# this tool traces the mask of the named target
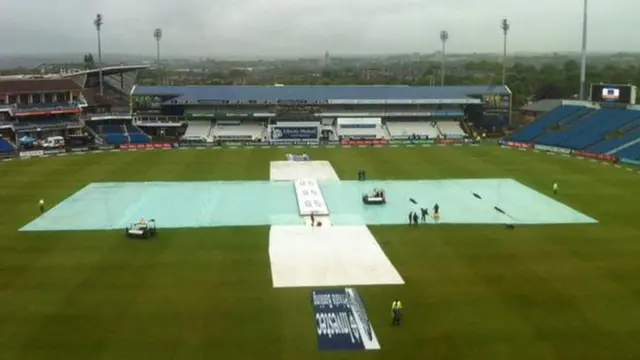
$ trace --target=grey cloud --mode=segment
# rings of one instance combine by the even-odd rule
[[[321,56],[326,49],[335,54],[362,54],[436,51],[440,46],[438,36],[440,29],[449,31],[448,52],[500,52],[502,44],[499,21],[506,16],[513,26],[509,36],[509,48],[513,51],[572,51],[580,49],[582,0],[540,0],[534,1],[506,0],[321,0],[314,2],[299,0],[178,0],[130,1],[61,0],[55,1],[27,0],[16,2],[5,0],[0,13],[0,31],[3,35],[1,53],[96,52],[96,35],[91,21],[97,12],[104,14],[103,47],[105,52],[141,54],[154,54],[155,45],[152,34],[156,27],[163,28],[162,52],[168,56]],[[640,44],[627,34],[633,31],[640,4],[637,0],[619,0],[611,2],[591,2],[589,49],[593,51],[640,51]]]

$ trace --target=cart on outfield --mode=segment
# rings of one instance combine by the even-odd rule
[[[126,228],[126,236],[132,238],[147,239],[156,236],[157,232],[156,224],[154,219],[146,220],[142,219],[130,225]]]
[[[380,189],[374,189],[373,193],[369,194],[364,194],[362,198],[363,203],[367,205],[381,205],[386,203],[385,193],[384,190]]]

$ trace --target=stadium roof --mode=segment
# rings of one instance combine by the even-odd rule
[[[69,79],[31,79],[27,80],[23,79],[17,80],[0,80],[0,93],[5,94],[19,94],[45,92],[57,92],[66,91],[81,90],[81,87],[75,82]]]
[[[519,109],[523,111],[538,112],[549,112],[562,105],[563,101],[559,99],[545,99],[538,101],[525,105]]]
[[[452,99],[468,99],[472,95],[498,94],[503,95],[511,94],[507,86],[451,86],[437,87],[397,85],[387,86],[303,86],[296,85],[288,86],[249,86],[241,85],[239,86],[136,86],[132,91],[132,95],[145,96],[174,96],[173,100],[184,101],[220,100],[235,101],[266,101],[289,100],[321,101],[334,100],[391,100]]]
[[[101,70],[104,76],[132,71],[135,71],[147,69],[151,67],[150,65],[128,65],[126,66],[111,66],[105,67]],[[59,75],[62,77],[70,77],[80,75],[96,75],[100,73],[100,69],[91,69],[89,70],[85,70],[73,72],[63,73]]]

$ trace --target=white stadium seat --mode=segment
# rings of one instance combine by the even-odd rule
[[[440,121],[436,123],[440,131],[443,136],[452,137],[464,137],[465,133],[457,121]]]
[[[184,138],[191,139],[205,139],[209,142],[212,141],[210,134],[212,126],[212,123],[209,121],[194,121],[192,122],[188,122],[188,126],[185,133]]]
[[[370,118],[337,118],[336,131],[339,137],[343,138],[362,139],[382,139],[388,137],[382,123],[382,119],[378,117],[372,117]]]
[[[374,138],[378,139],[385,138],[386,136],[384,129],[380,127],[372,128],[343,128],[337,127],[338,136],[345,138]]]
[[[255,123],[242,123],[235,125],[224,125],[216,124],[212,130],[212,136],[214,140],[241,140],[250,141],[263,139],[265,134],[265,126],[261,123]]]
[[[410,122],[394,121],[389,121],[386,125],[392,139],[406,139],[414,135],[422,137],[437,138],[440,134],[437,127],[430,121],[414,121]]]

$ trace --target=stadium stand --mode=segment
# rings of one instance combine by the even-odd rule
[[[265,136],[265,128],[262,123],[252,122],[243,122],[239,121],[235,122],[231,121],[218,121],[212,128],[211,134],[214,141],[255,141],[263,139]]]
[[[67,117],[46,116],[42,117],[28,117],[21,120],[12,124],[14,128],[19,131],[21,130],[36,129],[44,130],[60,128],[75,127],[79,127],[83,125],[80,122],[77,117]]]
[[[338,118],[337,123],[336,132],[340,138],[355,139],[382,139],[387,137],[387,134],[382,124],[382,118]]]
[[[640,118],[640,112],[623,109],[601,109],[591,113],[577,121],[572,121],[566,129],[554,131],[553,130],[540,137],[536,142],[543,145],[558,146],[572,149],[583,150],[604,140],[609,133]]]
[[[147,135],[134,125],[130,124],[103,124],[91,123],[89,126],[94,132],[104,139],[107,144],[115,145],[119,145],[133,143],[133,144],[148,143],[151,141],[151,137]]]
[[[632,145],[626,147],[614,153],[614,155],[615,155],[621,158],[625,158],[635,160],[640,160],[640,137],[632,141]]]
[[[90,127],[109,144],[116,145],[124,144],[128,142],[126,136],[124,132],[124,127],[121,125],[104,125],[90,124]]]
[[[151,142],[151,137],[143,132],[140,128],[132,124],[125,124],[125,133],[129,139],[129,143],[136,144],[140,144],[147,143]]]
[[[137,72],[150,66],[117,66],[103,68],[104,82],[104,95],[99,92],[99,70],[95,69],[83,71],[65,71],[58,74],[0,76],[0,99],[4,103],[0,109],[0,127],[9,137],[19,139],[26,137],[33,138],[36,144],[52,137],[67,137],[81,135],[99,144],[110,143],[111,145],[149,143],[152,139],[133,123],[130,111],[130,93],[134,86]],[[3,149],[8,149],[6,143],[12,144],[3,139]],[[17,144],[21,148],[27,145],[21,141]],[[85,127],[85,122],[91,125]]]
[[[572,105],[567,105],[565,106],[560,106],[548,113],[544,115],[525,127],[520,131],[509,136],[508,139],[513,141],[530,142],[544,134],[548,128],[558,124],[561,121],[583,109],[585,107]]]
[[[427,122],[434,120],[463,120],[486,132],[498,132],[510,123],[511,103],[511,91],[505,86],[449,86],[441,87],[393,85],[360,86],[320,85],[295,85],[273,86],[254,85],[232,86],[135,86],[131,92],[132,114],[137,118],[156,117],[181,117],[185,120],[220,120],[241,118],[242,122],[250,118],[267,122],[272,126],[274,118],[297,116],[299,121],[306,121],[308,117],[333,119],[344,118],[381,118],[387,123],[394,120],[411,121],[418,118]],[[351,125],[332,127],[323,123],[321,133],[321,140],[335,139],[339,135],[343,137],[386,137],[387,126],[364,130],[355,128]],[[455,127],[444,126],[443,132],[455,136],[466,133]],[[161,121],[148,122],[144,127],[162,127]],[[288,133],[285,137],[292,141],[299,141],[298,135]],[[287,141],[284,137],[277,141]]]
[[[590,147],[587,150],[597,153],[606,153],[615,152],[619,148],[637,139],[640,139],[640,119],[639,119],[624,126],[615,131],[613,134],[609,135],[606,140]]]
[[[466,135],[465,133],[457,121],[437,121],[436,124],[440,134],[441,135],[448,138],[462,138]]]
[[[614,155],[620,158],[640,159],[640,111],[636,108],[624,108],[607,106],[597,107],[590,103],[577,104],[573,101],[571,105],[562,104],[536,120],[518,132],[505,138],[510,141],[533,143],[537,145],[541,145],[589,152],[597,154]]]
[[[213,125],[212,121],[190,121],[183,137],[183,139],[188,140],[199,140],[203,141],[212,142],[213,138],[211,134]]]
[[[434,122],[422,121],[392,121],[385,123],[389,134],[392,139],[408,139],[414,136],[433,138],[437,138],[440,134],[438,128]]]
[[[83,90],[77,100],[86,105],[90,112],[97,111],[128,111],[131,91],[135,85],[138,71],[150,68],[146,65],[136,65],[134,66],[111,66],[103,67],[102,71],[103,77],[103,94],[101,95],[99,91],[99,77],[100,71],[96,69],[66,72],[57,76],[64,80],[72,81],[81,86]]]

